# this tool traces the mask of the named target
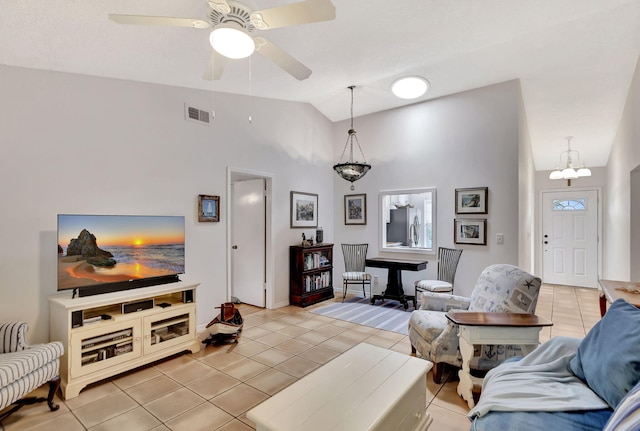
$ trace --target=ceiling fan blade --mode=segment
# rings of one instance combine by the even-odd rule
[[[145,16],[134,15],[114,14],[109,14],[109,19],[119,24],[145,25],[160,26],[190,27],[197,28],[208,28],[211,26],[207,22],[199,19],[167,17]]]
[[[301,2],[278,7],[256,11],[251,14],[251,23],[257,28],[261,30],[297,25],[316,22],[327,21],[335,19],[335,7],[330,0],[306,0]]]
[[[271,42],[261,37],[255,37],[256,45],[256,51],[280,67],[298,80],[305,80],[311,75],[312,71],[290,55]]]
[[[203,76],[204,79],[210,81],[217,80],[221,78],[227,61],[227,57],[221,55],[216,52],[213,48],[207,67]]]

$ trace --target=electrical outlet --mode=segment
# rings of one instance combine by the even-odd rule
[[[374,275],[373,277],[374,285],[378,285],[379,279],[378,275]]]
[[[496,244],[504,244],[504,235],[505,234],[500,233],[496,234]]]

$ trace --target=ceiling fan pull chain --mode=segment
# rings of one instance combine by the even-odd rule
[[[249,113],[248,120],[249,124],[252,124],[252,117],[251,113],[253,104],[252,85],[252,61],[250,56],[249,59]]]
[[[212,90],[211,99],[211,121],[215,120],[215,79],[211,79],[211,92]],[[215,64],[215,58],[210,62],[211,68],[211,74],[212,78],[214,76]]]

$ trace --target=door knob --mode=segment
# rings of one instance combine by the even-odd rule
[[[548,241],[544,241],[544,244],[548,244]]]

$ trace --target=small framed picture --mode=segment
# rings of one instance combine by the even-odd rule
[[[345,225],[366,225],[366,194],[356,194],[352,195],[344,195],[344,220]]]
[[[486,245],[486,237],[487,219],[454,219],[454,243],[459,244]]]
[[[314,228],[318,226],[318,195],[309,193],[291,191],[290,196],[290,228]]]
[[[199,195],[198,208],[198,222],[219,222],[219,214],[220,210],[219,205],[219,196],[203,195]]]
[[[456,214],[488,214],[488,209],[487,203],[488,199],[488,187],[481,187],[479,188],[460,188],[455,190]]]

